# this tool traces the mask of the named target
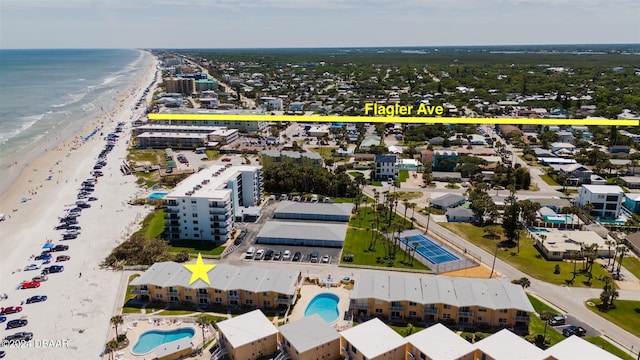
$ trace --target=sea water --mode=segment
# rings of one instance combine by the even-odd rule
[[[131,86],[134,81],[141,75],[151,58],[150,54],[138,50],[124,49],[89,49],[57,50],[0,50],[0,173],[9,174],[12,167],[23,167],[30,159],[29,154],[34,155],[34,149],[53,145],[62,141],[62,137],[80,129],[83,124],[106,112],[115,105],[116,97],[120,91]]]

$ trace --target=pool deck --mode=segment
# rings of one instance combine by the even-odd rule
[[[185,321],[188,317],[181,317],[129,315],[124,317],[124,324],[119,326],[119,334],[126,333],[129,340],[129,344],[126,348],[115,351],[113,359],[120,360],[134,359],[137,360],[146,360],[153,359],[155,355],[153,351],[144,355],[134,355],[131,351],[138,340],[139,336],[147,331],[154,330],[161,330],[166,331],[189,327],[194,329],[195,333],[192,343],[197,348],[202,347],[202,330],[193,320]],[[205,328],[205,336],[208,340],[214,334],[209,330]],[[115,332],[113,326],[111,326],[111,335],[110,339],[115,337]],[[106,360],[111,358],[110,354],[106,353],[102,358]]]
[[[303,285],[300,290],[301,297],[288,317],[288,322],[290,322],[304,318],[304,313],[311,300],[317,295],[323,293],[330,293],[338,296],[340,300],[338,304],[339,314],[338,319],[331,324],[336,330],[341,331],[351,327],[350,322],[344,320],[344,315],[349,307],[349,291],[343,287],[345,285],[328,287],[315,285]]]

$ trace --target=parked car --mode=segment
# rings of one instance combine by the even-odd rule
[[[69,249],[69,246],[67,245],[57,244],[59,245],[56,245],[52,248],[51,249],[52,252],[63,251],[65,251]]]
[[[32,281],[36,281],[41,282],[49,280],[47,279],[49,278],[45,275],[40,275],[32,278]]]
[[[264,249],[258,249],[256,253],[254,259],[257,260],[261,260],[263,258],[265,251]]]
[[[7,317],[5,316],[0,316],[0,323],[2,323],[6,321],[7,319]]]
[[[14,341],[28,341],[32,339],[33,337],[33,333],[29,332],[19,332],[5,337],[5,340],[9,341],[13,340]]]
[[[78,233],[77,232],[75,233],[65,233],[64,232],[62,240],[76,239],[78,237]]]
[[[272,259],[274,255],[274,251],[272,249],[268,249],[265,253],[264,258],[264,260],[270,260]]]
[[[5,315],[17,313],[22,311],[22,307],[20,306],[9,306],[11,307],[0,308],[0,315]]]
[[[46,273],[55,273],[62,272],[64,271],[64,267],[62,266],[55,265],[44,269],[43,271],[46,271]]]
[[[88,201],[96,201],[99,199],[96,197],[90,197],[89,196]]]
[[[317,251],[313,251],[311,254],[310,258],[310,262],[313,263],[317,263],[319,259],[319,252]]]
[[[294,257],[293,255],[292,261],[300,261],[301,257],[301,252],[295,252]]]
[[[286,261],[291,259],[291,251],[287,249],[288,250],[285,250],[282,256],[282,259]]]
[[[563,325],[566,323],[567,315],[557,314],[550,320],[549,321],[549,325],[554,326]]]
[[[579,326],[572,325],[563,329],[562,334],[566,337],[568,337],[572,335],[580,336],[581,337],[586,335],[586,330],[583,328]]]
[[[6,329],[10,329],[22,327],[27,325],[28,324],[28,320],[26,319],[17,319],[9,321],[8,321],[6,325]]]
[[[48,252],[44,252],[34,258],[34,260],[46,260],[51,258],[51,254],[47,253]]]
[[[61,255],[56,257],[56,262],[61,262],[70,260],[70,256],[66,255]]]
[[[222,158],[221,161],[224,162],[229,162],[232,160],[229,158]]]
[[[21,289],[36,288],[40,286],[40,282],[35,281],[31,280],[33,281],[23,281],[20,287]]]
[[[282,256],[282,252],[280,250],[276,250],[273,255],[273,260],[280,260]]]
[[[0,358],[4,358],[6,356],[6,352],[4,351],[0,351]]]
[[[28,304],[40,302],[45,301],[47,300],[47,296],[43,295],[35,295],[37,296],[33,296],[27,299],[26,302]]]
[[[322,257],[321,262],[324,263],[329,263],[330,257],[328,254],[326,254]]]
[[[36,264],[29,264],[31,265],[27,265],[24,269],[26,271],[36,270],[40,269],[40,266]]]

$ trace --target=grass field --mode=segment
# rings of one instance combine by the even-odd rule
[[[373,228],[375,225],[375,219],[376,213],[372,207],[365,207],[360,209],[357,215],[353,216],[349,222],[349,226],[360,228]],[[394,213],[392,217],[391,225],[388,229],[396,229],[399,225],[402,230],[410,229],[411,225],[411,222]],[[380,227],[381,229],[388,224],[388,212],[382,212],[380,215]],[[368,199],[368,204],[372,204],[372,200]],[[409,215],[412,211],[407,211]]]
[[[128,161],[137,163],[141,165],[145,164],[145,163],[150,165],[157,164],[166,164],[165,155],[165,150],[161,149],[131,149],[126,157]]]
[[[640,260],[637,259],[639,258],[631,257],[624,257],[622,261],[622,266],[632,273],[636,278],[640,279]]]
[[[543,311],[549,311],[555,313],[560,313],[560,311],[559,310],[552,307],[543,302],[533,295],[527,294],[527,296],[529,299],[536,312],[536,313],[540,314]]]
[[[128,302],[134,298],[135,298],[136,294],[133,294],[132,291],[134,288],[134,286],[128,285],[126,290],[125,297],[123,302],[122,313],[140,313],[140,308],[134,307],[130,307],[126,306]],[[128,283],[130,283],[136,278],[140,276],[140,274],[133,274],[129,276]]]
[[[182,252],[180,251],[187,250],[191,254],[198,254],[214,256],[222,254],[226,247],[224,246],[218,246],[208,241],[190,240],[181,240],[178,242],[172,243],[168,250],[173,253]]]
[[[539,177],[549,185],[552,186],[559,186],[559,184],[550,176],[546,174],[542,175]]]
[[[408,265],[409,260],[409,256],[406,257],[405,265],[401,262],[405,256],[405,252],[399,249],[396,254],[396,258],[390,267],[388,260],[384,260],[385,254],[385,241],[379,237],[376,245],[373,251],[368,251],[372,235],[372,231],[368,231],[361,229],[356,229],[348,228],[343,248],[343,254],[354,254],[354,262],[340,262],[346,264],[350,264],[388,268],[388,267],[409,269],[422,270],[427,270],[429,269],[417,261],[413,260],[413,266]]]
[[[335,147],[332,147],[326,146],[324,147],[313,147],[308,149],[313,152],[319,153],[324,160],[333,159],[337,161],[341,160],[341,158],[339,157],[334,157],[333,155],[333,151],[339,148]]]
[[[399,173],[398,177],[398,181],[401,183],[406,181],[409,177],[409,171],[407,170],[400,170]]]
[[[548,261],[540,255],[539,251],[535,248],[531,239],[523,236],[520,241],[520,252],[517,254],[517,248],[502,249],[498,251],[498,258],[509,263],[524,272],[537,279],[547,282],[559,285],[565,284],[572,278],[574,266],[572,262],[558,261]],[[441,225],[492,254],[495,252],[496,241],[485,237],[483,228],[464,223],[446,223]],[[593,267],[591,287],[596,288],[603,288],[604,282],[598,279],[608,276],[607,272],[600,266],[596,264]],[[588,277],[580,273],[583,264],[578,262],[576,268],[579,272],[574,281],[573,286],[587,287]],[[554,274],[554,269],[557,264],[560,268],[560,274]],[[500,240],[504,240],[503,236]]]
[[[615,300],[614,303],[615,308],[607,311],[607,312],[600,311],[597,305],[601,304],[600,298],[588,299],[587,302],[592,302],[596,304],[596,306],[590,306],[586,305],[589,310],[612,322],[631,333],[640,338],[640,301],[622,300]]]

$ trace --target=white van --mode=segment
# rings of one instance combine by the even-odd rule
[[[250,247],[247,251],[245,255],[245,259],[252,259],[254,256],[255,251],[255,247]]]

